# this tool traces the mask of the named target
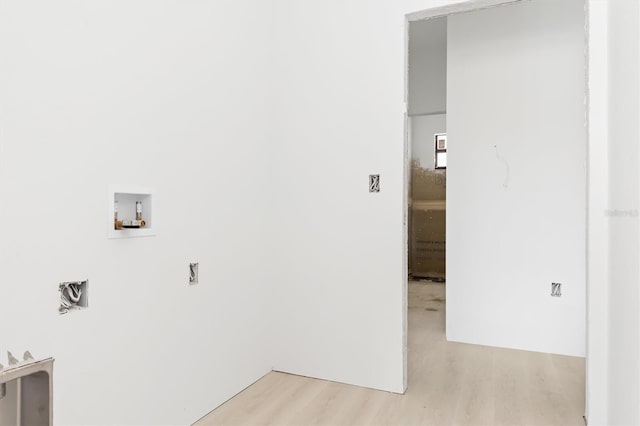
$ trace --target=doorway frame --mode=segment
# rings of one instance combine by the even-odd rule
[[[603,212],[608,208],[608,163],[607,159],[608,133],[608,10],[606,2],[595,0],[583,0],[585,7],[585,125],[587,129],[586,144],[586,203],[585,207],[586,223],[585,236],[586,240],[585,261],[586,292],[585,343],[586,364],[585,373],[585,418],[595,423],[606,423],[608,415],[608,345],[607,341],[608,315],[608,222]],[[404,30],[404,92],[403,237],[403,289],[402,293],[403,349],[403,387],[405,392],[408,385],[408,265],[409,253],[408,200],[410,192],[410,166],[411,156],[408,102],[409,86],[409,30],[412,23],[456,14],[512,5],[529,0],[470,0],[464,2],[430,8],[406,14]]]

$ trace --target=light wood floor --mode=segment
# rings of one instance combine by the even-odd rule
[[[585,359],[447,342],[445,338],[444,284],[412,282],[409,287],[409,386],[405,395],[401,395],[275,372],[269,374],[198,422],[197,426],[214,425],[493,425],[583,425]]]

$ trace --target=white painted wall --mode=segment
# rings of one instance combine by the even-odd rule
[[[640,4],[634,0],[609,2],[609,54],[610,58],[609,79],[609,148],[608,152],[609,172],[609,245],[610,249],[609,264],[609,307],[610,317],[608,342],[609,346],[609,424],[616,425],[640,424],[640,273],[639,268],[640,248],[639,233],[640,187],[639,158],[640,76]]]
[[[608,128],[609,36],[608,0],[591,0],[588,5],[589,51],[589,89],[588,100],[589,104],[588,183],[587,282],[588,287],[587,310],[586,406],[586,414],[589,424],[599,425],[608,424],[609,366],[609,347],[608,342],[609,328],[609,219],[602,213],[608,209],[609,162],[608,157]]]
[[[409,78],[408,107],[410,115],[441,113],[446,111],[446,81],[447,49],[447,18],[443,17],[420,21],[410,24],[409,31]]]
[[[393,391],[403,391],[403,302],[406,278],[402,252],[407,249],[403,234],[404,192],[403,96],[404,84],[405,14],[455,1],[416,0],[386,1],[355,0],[347,2],[339,0],[313,1],[285,0],[277,2],[276,23],[277,92],[284,94],[278,101],[279,118],[275,124],[279,157],[287,159],[275,170],[274,187],[279,218],[274,233],[272,251],[278,253],[276,340],[276,369],[294,373]],[[368,174],[381,174],[381,193],[368,193]]]
[[[447,338],[454,341],[579,356],[585,356],[585,315],[586,143],[585,112],[584,3],[580,0],[538,0],[510,6],[451,16],[448,23],[448,102],[447,235]],[[550,297],[552,281],[563,283],[562,298]]]
[[[189,424],[272,369],[267,343],[270,288],[264,274],[269,264],[264,248],[267,196],[260,179],[268,169],[268,95],[270,2],[227,0],[197,2],[136,0],[82,2],[69,0],[51,1],[0,1],[0,224],[0,302],[0,354],[8,349],[20,354],[27,348],[37,357],[55,356],[55,424]],[[154,187],[154,237],[108,241],[105,228],[107,190],[113,182]],[[63,316],[57,314],[57,282],[87,278],[90,282],[90,309]],[[200,285],[188,287],[188,262],[200,261]]]

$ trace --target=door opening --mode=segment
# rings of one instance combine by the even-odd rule
[[[422,281],[444,283],[446,275],[446,108],[447,16],[411,23],[409,31],[409,85],[408,92],[409,138],[411,157],[408,205],[409,215],[409,280],[413,283]]]

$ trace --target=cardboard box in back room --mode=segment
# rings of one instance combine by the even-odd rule
[[[410,211],[410,242],[409,271],[412,276],[418,277],[445,278],[446,253],[446,172],[442,170],[425,169],[421,167],[419,161],[414,161],[412,165]]]

